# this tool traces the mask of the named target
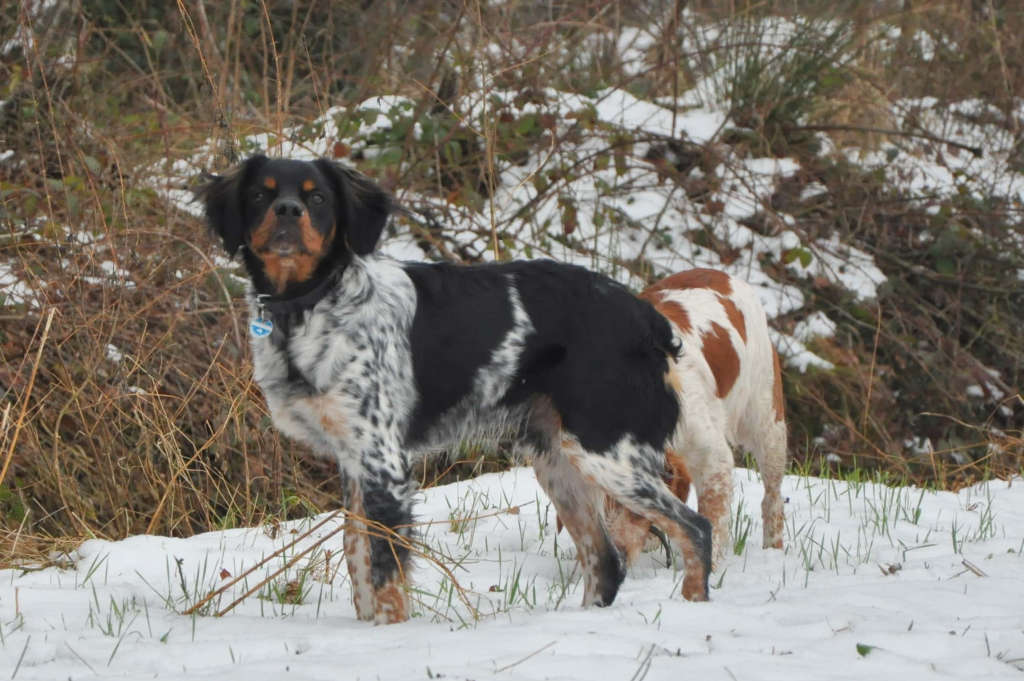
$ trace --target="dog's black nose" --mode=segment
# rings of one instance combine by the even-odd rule
[[[305,212],[305,208],[302,203],[294,199],[283,198],[274,202],[273,209],[275,214],[280,217],[292,217],[297,218],[302,216]]]

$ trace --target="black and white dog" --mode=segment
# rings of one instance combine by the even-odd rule
[[[225,176],[212,176],[197,191],[211,228],[231,255],[240,249],[252,283],[248,296],[252,318],[254,371],[278,429],[338,462],[344,480],[347,517],[344,543],[358,618],[387,624],[408,619],[407,569],[413,491],[410,470],[417,457],[473,437],[512,438],[532,453],[537,476],[575,542],[585,578],[584,605],[610,605],[625,575],[623,556],[602,521],[605,494],[661,528],[681,548],[686,569],[682,594],[690,600],[706,600],[711,545],[709,523],[674,496],[663,480],[665,450],[677,432],[680,410],[671,369],[678,349],[668,322],[649,305],[612,280],[577,267],[542,261],[469,266],[399,262],[373,252],[394,204],[382,189],[357,172],[326,159],[310,162],[253,156]]]

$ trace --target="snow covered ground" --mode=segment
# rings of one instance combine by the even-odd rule
[[[712,602],[691,604],[678,596],[680,575],[665,566],[663,553],[651,551],[631,573],[609,609],[580,609],[581,590],[571,542],[565,534],[555,537],[553,511],[528,468],[423,491],[417,514],[431,556],[452,571],[467,600],[461,600],[450,579],[429,559],[417,561],[414,618],[408,623],[380,628],[355,620],[342,552],[337,520],[329,521],[288,556],[327,536],[323,544],[223,617],[179,615],[205,593],[289,542],[317,521],[210,533],[185,539],[138,535],[119,542],[88,541],[59,568],[0,571],[0,677],[22,679],[408,679],[859,679],[1020,678],[1024,659],[1024,480],[996,481],[953,493],[791,476],[783,483],[788,502],[785,552],[760,549],[760,484],[754,472],[738,469],[734,530],[742,546],[712,578]],[[250,587],[285,563],[279,556],[247,580]],[[214,604],[222,609],[247,590],[241,582]]]

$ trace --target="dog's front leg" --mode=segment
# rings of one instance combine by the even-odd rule
[[[359,620],[370,621],[374,620],[374,598],[372,584],[371,553],[370,539],[366,525],[363,497],[358,478],[343,475],[344,506],[346,510],[346,518],[343,543],[357,617]]]
[[[408,578],[410,547],[408,539],[412,533],[412,485],[405,476],[398,476],[370,468],[360,479],[350,478],[346,484],[346,506],[348,510],[344,542],[357,618],[381,624],[404,622],[409,617]]]

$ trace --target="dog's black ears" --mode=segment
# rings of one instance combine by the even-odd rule
[[[205,213],[210,231],[221,239],[224,247],[229,256],[233,256],[244,242],[244,210],[243,193],[247,181],[268,159],[260,154],[248,159],[223,175],[204,174],[202,183],[193,189],[195,200],[202,202],[205,207]]]
[[[341,199],[336,205],[338,227],[344,230],[344,237],[351,251],[358,255],[368,255],[373,251],[379,240],[390,214],[396,208],[392,196],[369,178],[355,170],[333,161],[321,158],[314,162],[317,166],[335,185],[336,195]]]

